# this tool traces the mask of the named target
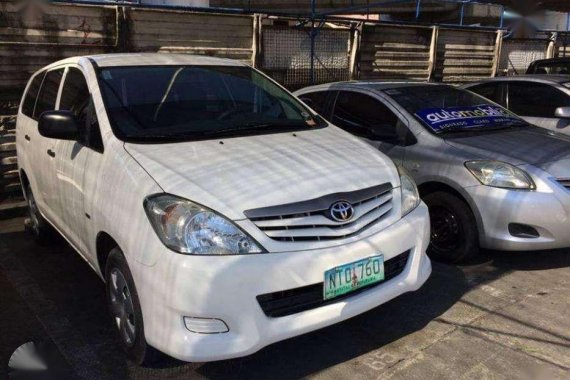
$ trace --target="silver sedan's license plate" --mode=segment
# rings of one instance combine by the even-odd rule
[[[324,272],[324,299],[327,300],[349,293],[365,286],[379,282],[384,279],[384,262],[383,255],[377,255],[333,268]]]

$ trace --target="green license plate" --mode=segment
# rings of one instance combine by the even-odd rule
[[[354,262],[339,266],[326,271],[324,275],[324,299],[327,300],[352,292],[365,286],[379,282],[384,279],[384,262],[383,255],[377,255]]]

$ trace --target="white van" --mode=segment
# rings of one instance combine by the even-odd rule
[[[33,75],[26,89],[17,119],[17,147],[21,178],[30,211],[28,228],[39,242],[48,243],[56,229],[105,281],[110,309],[128,356],[138,363],[148,362],[158,350],[178,359],[188,361],[210,361],[248,355],[269,344],[345,320],[422,286],[432,270],[425,252],[429,239],[429,218],[412,179],[401,171],[382,153],[328,123],[264,74],[238,62],[215,58],[160,54],[122,54],[72,58],[54,63]]]

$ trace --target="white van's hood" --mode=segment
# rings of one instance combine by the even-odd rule
[[[157,182],[168,193],[183,197],[208,207],[234,220],[244,219],[244,210],[308,200],[332,193],[353,191],[389,182],[394,186],[399,186],[399,178],[394,165],[388,158],[372,147],[336,127],[328,127],[322,129],[292,133],[284,133],[203,141],[162,144],[125,144],[125,148],[133,157]]]

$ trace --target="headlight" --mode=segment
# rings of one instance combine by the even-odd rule
[[[484,185],[495,187],[511,189],[522,189],[531,190],[536,188],[534,182],[526,172],[510,164],[498,161],[470,161],[465,163],[465,165],[470,172]]]
[[[420,199],[419,192],[415,183],[415,182],[407,172],[402,168],[398,168],[400,176],[401,188],[401,199],[402,217],[406,215],[415,209],[420,203]]]
[[[182,253],[200,255],[228,255],[258,253],[264,252],[255,241],[228,219],[202,206],[181,198],[166,194],[158,194],[146,198],[144,204],[145,211],[155,231],[163,243],[172,250]]]

